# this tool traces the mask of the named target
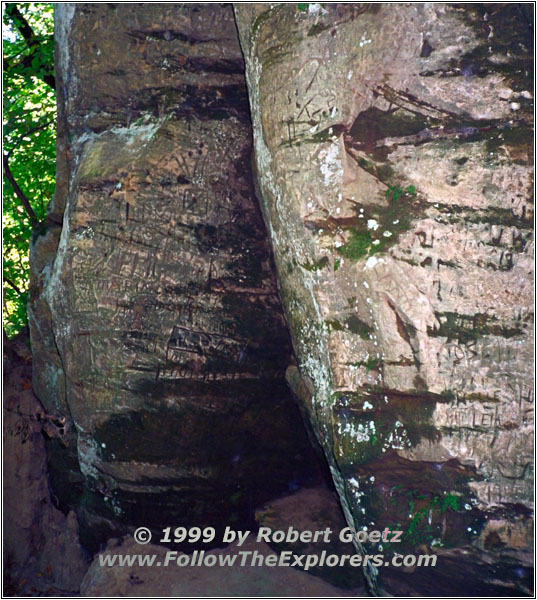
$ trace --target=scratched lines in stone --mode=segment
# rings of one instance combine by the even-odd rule
[[[196,354],[200,356],[214,356],[227,359],[231,359],[239,354],[241,347],[245,344],[244,340],[240,340],[206,331],[196,330],[190,327],[175,326],[169,339],[167,349],[166,359],[170,361],[176,361],[185,357],[185,353],[189,353]]]
[[[519,435],[511,430],[500,431],[490,428],[485,431],[477,431],[469,429],[458,429],[450,436],[446,436],[443,443],[453,455],[464,457],[464,461],[472,461],[482,479],[475,480],[470,484],[480,500],[493,504],[499,502],[509,502],[514,498],[529,497],[532,493],[533,458],[525,436]],[[510,463],[504,462],[507,455],[516,457]]]
[[[168,380],[193,379],[233,379],[247,376],[247,363],[241,366],[245,348],[248,346],[248,340],[242,338],[235,333],[232,327],[222,327],[218,312],[212,313],[201,311],[193,311],[189,313],[191,320],[184,319],[182,324],[175,325],[169,338],[166,349],[166,363],[158,368],[156,378]],[[216,330],[224,332],[219,334]]]
[[[456,404],[452,404],[444,411],[436,414],[435,425],[439,427],[456,428],[468,428],[477,430],[484,429],[501,429],[508,430],[524,426],[531,425],[533,418],[533,405],[528,404],[520,405],[516,402],[516,396],[508,400],[500,399],[501,390],[497,390],[497,395],[492,402],[473,402],[470,398],[460,395]]]
[[[233,316],[228,309],[224,310],[220,295],[205,293],[185,298],[181,298],[180,304],[175,315],[175,324],[179,327],[184,327],[191,328],[203,331],[211,335],[222,336],[235,339],[243,343],[246,341],[242,337],[237,335],[237,327]]]
[[[533,407],[535,398],[534,389],[531,385],[527,384],[522,381],[514,380],[513,382],[512,380],[507,382],[507,386],[512,392],[515,400],[519,408],[526,407],[530,406]]]
[[[325,121],[327,128],[338,113],[337,104],[337,94],[329,87],[323,85],[318,81],[319,73],[323,67],[323,58],[309,58],[297,71],[294,76],[295,85],[292,92],[288,84],[266,92],[271,98],[272,106],[289,106],[289,115],[280,122],[281,128],[280,139],[285,139],[287,146],[292,147],[300,141],[311,137],[322,130],[322,122]]]
[[[448,386],[468,380],[467,372],[477,373],[481,367],[488,369],[487,378],[494,379],[513,372],[520,364],[521,350],[524,350],[525,342],[518,336],[510,338],[483,333],[482,339],[471,339],[464,343],[452,341],[446,343],[442,346],[438,355],[439,372],[444,378]],[[474,329],[475,336],[479,335],[478,329]],[[517,321],[510,327],[514,331]]]
[[[216,190],[213,184],[212,189],[191,185],[173,186],[168,192],[172,196],[171,200],[164,202],[155,202],[155,198],[147,191],[146,205],[152,200],[151,219],[152,223],[165,225],[171,231],[170,223],[177,223],[173,231],[178,232],[183,224],[189,225],[208,221],[215,222],[233,220],[237,209],[237,204],[232,191],[224,188]]]

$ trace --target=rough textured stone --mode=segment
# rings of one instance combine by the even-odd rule
[[[235,11],[245,59],[254,132],[257,181],[274,250],[283,301],[300,367],[289,370],[289,380],[307,408],[318,438],[325,449],[348,522],[358,528],[399,524],[405,531],[405,547],[471,546],[470,556],[491,551],[494,563],[508,547],[516,563],[531,546],[533,397],[532,372],[533,282],[532,243],[532,9],[519,5],[369,4],[236,4]],[[516,542],[506,534],[514,526]],[[368,573],[374,587],[376,573]]]
[[[26,331],[8,345],[12,355],[4,365],[3,424],[4,428],[3,445],[3,492],[4,594],[9,595],[41,595],[78,593],[82,579],[89,565],[88,558],[79,543],[77,518],[73,512],[65,515],[55,507],[47,478],[47,463],[45,447],[45,437],[61,435],[63,424],[47,413],[31,391],[31,363],[28,359],[28,335]]]
[[[396,526],[405,532],[399,551],[436,552],[446,560],[441,584],[477,594],[528,593],[527,566],[531,560],[533,392],[532,371],[532,129],[533,123],[531,6],[520,4],[242,4],[234,6],[246,72],[230,5],[64,4],[57,8],[58,188],[46,223],[33,239],[30,319],[34,365],[33,387],[53,422],[67,424],[49,445],[52,482],[62,508],[77,507],[88,545],[140,524],[158,528],[174,522],[253,522],[253,508],[272,494],[301,485],[315,470],[282,376],[292,356],[249,167],[251,118],[253,125],[257,186],[274,253],[280,290],[298,364],[287,368],[287,379],[326,455],[347,522],[354,528]],[[398,570],[366,568],[371,592],[430,593],[431,576],[401,578]],[[468,585],[484,572],[481,588]]]
[[[339,499],[334,491],[319,487],[303,489],[285,497],[270,501],[256,511],[256,520],[260,527],[267,527],[274,531],[287,531],[292,530],[300,532],[328,532],[328,538],[322,537],[306,542],[299,539],[295,541],[272,542],[269,544],[279,551],[291,551],[297,555],[317,555],[320,563],[323,556],[333,554],[340,557],[354,554],[354,547],[351,541],[340,540],[340,533],[348,528],[340,507]],[[307,571],[342,589],[349,589],[363,586],[363,578],[362,569],[345,564],[341,566],[310,566]]]
[[[163,565],[168,551],[165,547],[151,544],[141,547],[129,536],[120,541],[111,539],[104,552],[96,556],[81,585],[81,595],[86,596],[155,597],[218,597],[224,594],[231,597],[337,597],[362,596],[364,589],[342,590],[330,585],[318,578],[290,567],[244,566],[229,567],[213,566],[181,566],[171,565],[166,568],[128,567],[100,567],[99,556],[113,555],[140,554],[142,548],[142,556],[155,555]],[[239,555],[237,561],[242,560],[240,552],[257,552],[264,556],[276,556],[265,542],[257,542],[249,538],[241,547],[233,544],[224,549],[209,551],[208,555],[230,560],[232,556]]]
[[[243,61],[231,5],[63,4],[56,11],[58,93],[60,100],[60,182],[51,212],[63,213],[63,225],[56,252],[57,229],[43,231],[34,244],[30,319],[36,364],[33,388],[47,409],[74,424],[64,442],[50,446],[51,478],[62,505],[78,509],[84,542],[93,549],[113,533],[139,525],[161,528],[176,523],[222,526],[253,521],[254,506],[318,474],[304,428],[284,378],[292,350],[278,296],[265,229],[254,192],[250,165],[251,135]]]

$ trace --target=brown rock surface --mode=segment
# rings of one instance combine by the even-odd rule
[[[405,532],[405,545],[471,547],[473,552],[492,551],[494,561],[506,556],[482,538],[491,520],[513,525],[519,533],[511,548],[521,562],[531,545],[533,400],[532,366],[533,278],[532,125],[533,121],[531,9],[519,5],[383,4],[309,4],[235,5],[250,95],[258,186],[275,255],[282,296],[300,368],[289,370],[289,379],[304,404],[328,458],[348,522],[357,527],[378,528],[396,522]]]
[[[66,516],[54,506],[47,477],[47,463],[45,447],[45,436],[61,435],[62,426],[54,416],[46,413],[31,389],[31,363],[27,360],[28,348],[28,335],[24,333],[9,344],[10,357],[4,364],[3,409],[3,524],[4,594],[9,595],[35,595],[39,593],[64,595],[78,592],[80,584],[89,564],[88,558],[79,543],[77,518],[72,511]]]
[[[58,227],[38,236],[33,248],[33,280],[30,322],[35,356],[34,389],[44,406],[72,423],[69,447],[49,446],[52,482],[62,505],[78,509],[84,542],[94,550],[109,537],[143,524],[157,529],[173,524],[219,525],[253,520],[253,507],[304,479],[318,477],[312,451],[284,377],[292,349],[280,305],[266,234],[255,196],[250,168],[251,136],[244,68],[232,11],[230,5],[128,4],[93,4],[59,5],[56,11],[57,63],[60,105],[60,182],[51,212],[65,206],[61,236],[54,256]]]
[[[405,531],[399,551],[437,552],[446,562],[441,577],[402,577],[399,570],[366,568],[371,591],[429,595],[435,581],[478,595],[505,590],[527,594],[532,545],[533,435],[533,176],[532,9],[524,4],[355,3],[243,4],[228,4],[59,4],[56,15],[59,121],[57,190],[47,223],[33,243],[30,321],[34,359],[33,388],[48,414],[67,426],[48,446],[53,487],[63,509],[77,508],[85,543],[93,547],[140,524],[157,529],[176,523],[253,525],[253,508],[281,492],[314,480],[318,471],[282,375],[292,357],[286,318],[298,364],[287,368],[287,379],[326,455],[347,523],[357,529],[393,526]],[[257,193],[270,238],[267,242],[249,165],[253,124]],[[103,584],[126,591],[123,572]],[[29,527],[21,514],[20,531],[24,537]],[[278,284],[272,269],[270,243],[274,252]],[[484,586],[472,586],[482,572]],[[149,579],[159,587],[158,572]]]
[[[354,547],[343,515],[337,494],[331,490],[323,487],[315,487],[302,489],[293,494],[268,502],[256,511],[256,520],[260,527],[268,528],[272,531],[281,531],[312,532],[311,540],[303,541],[299,538],[293,540],[273,541],[269,533],[270,545],[278,551],[290,551],[298,555],[317,555],[320,563],[322,555],[333,554],[340,557],[354,553]],[[307,568],[309,572],[342,589],[351,589],[365,585],[361,569],[345,564],[341,566],[315,566]],[[321,532],[316,539],[316,532]]]

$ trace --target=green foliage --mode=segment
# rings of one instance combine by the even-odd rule
[[[347,258],[352,260],[356,260],[367,255],[372,244],[372,238],[369,231],[361,231],[354,229],[352,229],[347,243],[337,249],[338,253]]]
[[[365,367],[369,371],[377,369],[382,365],[382,361],[377,358],[370,357],[365,361],[346,363],[358,367]]]
[[[380,360],[375,358],[369,357],[365,363],[364,367],[365,366],[368,371],[370,371],[379,367],[381,363],[381,361]]]
[[[307,12],[310,5],[314,5],[317,3],[297,3],[298,10],[302,12]],[[320,4],[324,9],[325,4],[326,3],[322,3]]]
[[[373,209],[368,209],[367,214],[362,208],[354,226],[348,228],[348,241],[337,249],[338,254],[353,261],[384,252],[396,242],[398,236],[408,229],[411,216],[412,203],[409,201],[417,196],[415,185],[409,185],[404,189],[397,185],[390,185],[385,192],[385,197],[392,201],[387,206],[377,207]],[[368,223],[370,218],[377,223],[377,226],[369,228]],[[407,200],[406,206],[396,202],[401,199]]]
[[[329,328],[330,329],[334,331],[344,331],[344,326],[338,321],[334,319],[328,319],[324,321]]]
[[[392,205],[397,201],[399,197],[410,196],[416,196],[416,189],[414,185],[410,185],[403,189],[396,185],[390,185],[386,191],[385,194],[387,198],[391,197]]]
[[[4,160],[3,197],[4,208],[3,219],[3,264],[4,286],[3,325],[8,336],[14,336],[26,324],[26,307],[29,273],[28,254],[32,229],[45,218],[46,207],[54,192],[55,178],[55,120],[56,110],[53,69],[53,5],[48,3],[11,4],[4,4],[3,19],[3,46],[4,50],[3,95]],[[10,173],[6,171],[6,161]]]
[[[430,542],[435,536],[435,530],[438,528],[433,525],[433,517],[435,513],[440,516],[449,511],[457,512],[460,508],[460,498],[456,494],[450,493],[442,496],[434,495],[424,504],[428,496],[412,491],[406,493],[408,500],[408,509],[411,516],[410,520],[403,535],[403,539],[415,546],[425,542]]]

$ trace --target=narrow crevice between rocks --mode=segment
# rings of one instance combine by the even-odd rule
[[[52,502],[65,513],[77,512],[82,546],[92,555],[111,539],[121,537],[141,526],[149,527],[157,543],[165,527],[214,526],[218,547],[225,527],[256,530],[269,505],[302,493],[321,502],[321,522],[304,522],[305,529],[344,523],[326,461],[286,382],[285,371],[294,358],[287,324],[281,307],[271,248],[254,188],[252,169],[252,128],[242,56],[231,5],[160,6],[158,19],[149,5],[89,5],[57,8],[57,77],[62,87],[58,149],[70,148],[59,164],[57,193],[49,213],[63,215],[63,231],[57,226],[42,229],[33,244],[30,319],[34,357],[33,389],[45,408],[67,422],[66,431],[46,441]],[[334,582],[347,587],[361,583],[342,572]],[[184,552],[213,545],[176,544]],[[98,61],[85,60],[98,52]]]

